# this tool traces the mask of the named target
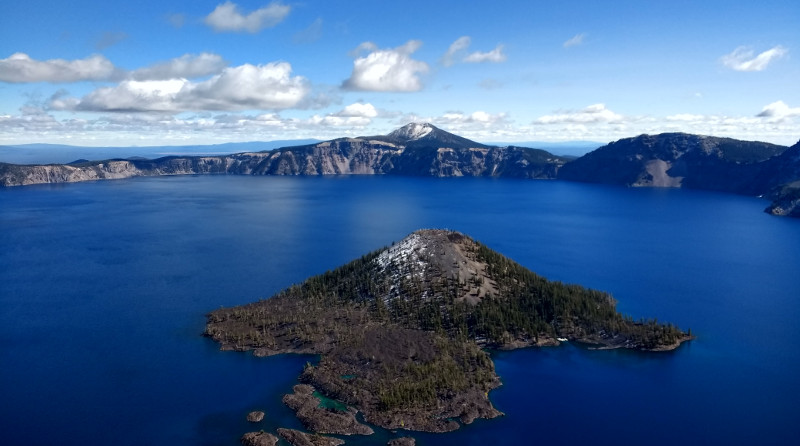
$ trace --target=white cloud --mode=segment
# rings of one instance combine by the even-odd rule
[[[352,127],[364,127],[370,124],[373,120],[363,117],[344,117],[332,115],[324,116],[314,115],[309,119],[308,123],[314,125],[328,126],[345,127],[347,126]]]
[[[476,111],[470,114],[466,114],[461,112],[449,112],[444,114],[440,117],[432,119],[434,122],[445,125],[454,126],[469,124],[476,124],[482,126],[497,124],[497,123],[506,121],[506,113],[493,114],[483,111]]]
[[[504,46],[501,44],[494,49],[488,52],[480,52],[480,51],[472,53],[466,56],[463,61],[467,63],[485,63],[483,62],[500,63],[506,61],[507,58],[503,51]]]
[[[363,43],[355,50],[359,51],[366,50],[371,51],[368,55],[356,58],[351,76],[343,82],[343,88],[352,90],[409,92],[422,90],[423,86],[420,75],[428,72],[429,67],[426,63],[412,59],[411,55],[422,45],[420,41],[412,40],[401,46],[393,49],[378,49],[370,42]]]
[[[378,50],[377,44],[369,41],[365,41],[358,45],[355,49],[354,49],[347,53],[350,57],[357,58],[364,52],[372,52]]]
[[[291,76],[292,66],[286,62],[274,62],[264,65],[255,66],[248,64],[227,68],[220,74],[206,81],[192,86],[186,90],[185,98],[181,98],[187,109],[222,110],[267,109],[283,109],[297,106],[309,93],[308,81],[300,76]]]
[[[65,83],[87,81],[107,80],[115,76],[116,70],[113,64],[102,55],[93,55],[89,57],[70,61],[62,59],[54,59],[42,61],[31,59],[26,53],[16,53],[5,59],[0,59],[0,82],[21,83],[38,82]]]
[[[581,33],[574,36],[563,43],[563,48],[568,48],[574,46],[581,45],[586,37],[586,33]]]
[[[726,55],[721,58],[722,63],[727,67],[737,71],[761,71],[765,69],[771,61],[776,60],[788,53],[787,49],[779,45],[774,47],[755,56],[752,48],[748,47],[738,47],[731,53]]]
[[[471,38],[468,36],[462,36],[452,43],[444,55],[440,58],[440,63],[445,66],[450,66],[458,61],[466,63],[482,63],[487,62],[498,63],[506,61],[507,57],[503,51],[504,46],[500,44],[492,50],[488,52],[482,52],[478,51],[462,56],[471,44]]]
[[[471,38],[468,36],[462,36],[452,43],[449,47],[447,51],[442,57],[440,61],[444,66],[452,66],[455,62],[455,56],[465,50],[470,46],[471,42]]]
[[[136,80],[160,80],[180,78],[195,78],[217,73],[221,72],[226,66],[226,63],[221,56],[211,53],[202,53],[198,55],[186,54],[180,57],[176,58],[144,68],[138,69],[130,73],[130,77]]]
[[[789,145],[797,143],[799,118],[796,108],[777,106],[767,107],[775,117],[783,115],[788,117],[774,122],[770,116],[724,116],[681,113],[665,117],[625,116],[621,121],[588,123],[564,122],[547,125],[517,125],[506,113],[493,113],[482,110],[470,112],[452,111],[433,117],[377,111],[377,116],[371,118],[372,110],[365,102],[347,105],[337,112],[303,118],[283,117],[277,112],[249,114],[235,113],[212,114],[207,112],[178,114],[157,112],[111,113],[90,119],[71,117],[65,119],[36,107],[24,107],[19,115],[0,115],[0,144],[16,144],[38,142],[64,143],[91,146],[189,144],[205,144],[221,142],[308,138],[330,139],[346,136],[385,134],[399,126],[414,121],[430,122],[446,130],[477,141],[571,141],[582,140],[604,142],[630,137],[645,133],[684,132],[705,135],[730,137],[745,140],[757,140]]]
[[[105,87],[95,90],[78,101],[66,102],[64,108],[87,111],[145,112],[149,111],[164,112],[177,112],[191,110],[215,110],[285,109],[298,106],[308,97],[309,89],[307,80],[300,76],[291,76],[291,64],[284,62],[277,62],[257,66],[246,64],[240,66],[226,68],[220,73],[203,82],[191,82],[184,78],[164,80],[148,80],[144,81],[126,80],[114,87]],[[51,101],[51,107],[57,108],[57,104]]]
[[[238,5],[229,1],[224,2],[226,3],[218,5],[203,21],[217,32],[241,32],[246,31],[252,33],[256,33],[263,29],[272,27],[283,21],[290,11],[291,7],[275,1],[246,15],[241,12]]]
[[[368,103],[354,103],[347,106],[341,111],[335,114],[338,116],[347,117],[355,117],[374,118],[378,116],[378,111],[372,104]]]
[[[702,115],[691,114],[685,113],[677,114],[668,116],[665,118],[667,121],[680,122],[694,122],[706,119],[706,116]]]
[[[534,124],[561,124],[566,123],[587,124],[621,122],[624,117],[606,108],[605,104],[593,104],[581,110],[564,112],[550,115],[541,116],[534,121]]]
[[[151,80],[166,80],[180,78],[195,78],[221,72],[227,64],[220,55],[209,53],[195,55],[187,54],[171,60],[129,72],[115,67],[111,62],[101,55],[94,55],[84,59],[70,61],[59,59],[37,61],[22,53],[16,53],[6,59],[0,60],[0,81],[20,83],[27,82],[40,82],[63,83],[86,81],[106,81],[127,78],[140,81]]]
[[[51,102],[51,107],[58,110],[60,106],[71,107],[76,110],[91,111],[148,111],[171,112],[178,110],[176,96],[189,82],[184,79],[174,79],[170,80],[154,80],[144,81],[126,80],[114,87],[102,87],[90,93],[79,100],[71,100],[60,105],[56,102]]]
[[[778,122],[786,120],[786,119],[800,116],[800,107],[792,108],[782,101],[776,101],[764,107],[757,117],[762,117],[769,118],[768,120],[772,122]]]

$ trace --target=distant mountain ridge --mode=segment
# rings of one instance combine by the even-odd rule
[[[117,159],[53,165],[19,165],[0,163],[0,185],[7,186],[47,183],[56,183],[162,175],[201,174],[268,175],[395,175],[449,177],[468,176],[552,179],[642,187],[681,187],[753,195],[765,195],[776,201],[767,211],[776,215],[798,216],[800,205],[800,144],[790,148],[773,144],[680,133],[642,135],[613,142],[577,158],[558,156],[544,150],[513,146],[504,147],[482,144],[442,130],[428,123],[411,123],[385,135],[345,138],[275,149],[213,156],[171,156],[154,159]]]
[[[122,178],[138,176],[197,174],[292,175],[387,174],[448,177],[453,176],[499,176],[523,178],[554,178],[558,169],[568,160],[545,151],[527,148],[487,146],[447,132],[429,124],[411,123],[387,135],[339,139],[304,145],[280,148],[268,151],[247,152],[221,156],[172,156],[149,160],[115,160],[94,161],[82,164],[25,166],[0,164],[0,185],[9,186]]]
[[[92,147],[55,144],[38,144],[0,145],[0,163],[27,164],[59,164],[70,163],[79,159],[94,160],[142,158],[153,159],[168,156],[193,156],[216,155],[269,150],[286,146],[310,144],[321,142],[316,139],[300,139],[296,140],[283,140],[239,142],[203,145],[140,146],[116,147],[112,146],[102,147]]]
[[[753,180],[742,173],[751,170],[751,165],[765,161],[786,151],[786,147],[766,143],[745,141],[680,133],[668,133],[656,135],[642,135],[613,142],[589,153],[565,166],[559,173],[559,178],[574,181],[592,182],[633,186],[682,187],[743,193],[751,193],[751,184]]]

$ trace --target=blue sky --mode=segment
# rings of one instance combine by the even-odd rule
[[[12,0],[0,3],[0,145],[40,142],[82,145],[172,145],[383,134],[410,121],[426,121],[477,141],[610,141],[639,134],[678,131],[793,145],[800,137],[800,4],[796,0],[732,1],[414,1],[162,1],[141,0],[137,2]]]

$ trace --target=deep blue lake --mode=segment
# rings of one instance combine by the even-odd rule
[[[309,356],[254,357],[248,353],[220,352],[214,343],[202,337],[206,311],[250,302],[396,241],[418,228],[448,228],[462,231],[546,277],[605,290],[615,295],[620,310],[635,317],[653,317],[691,329],[698,339],[673,352],[590,351],[574,346],[495,353],[493,358],[504,385],[490,394],[505,418],[480,420],[452,434],[413,434],[422,446],[506,444],[791,445],[800,437],[800,220],[774,217],[761,212],[767,202],[754,198],[686,190],[634,189],[549,181],[380,177],[280,177],[202,176],[148,178],[64,185],[0,189],[0,443],[10,445],[236,445],[244,431],[301,426],[279,400],[292,386]],[[373,437],[347,438],[347,445],[384,444],[396,434],[379,430]],[[247,424],[245,415],[256,408],[268,412],[264,422]]]

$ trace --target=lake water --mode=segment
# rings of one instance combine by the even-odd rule
[[[216,344],[201,336],[206,311],[253,301],[400,239],[418,228],[448,228],[462,231],[546,277],[610,291],[619,301],[619,309],[636,317],[654,317],[691,329],[698,339],[671,353],[589,351],[574,346],[495,353],[493,358],[504,385],[490,394],[504,418],[477,421],[450,435],[415,434],[419,445],[545,444],[550,445],[686,444],[775,445],[794,443],[800,431],[800,221],[762,214],[766,202],[752,198],[694,191],[620,188],[551,181],[377,177],[289,177],[206,176],[154,178],[0,189],[0,444],[130,445],[235,445],[244,431],[301,426],[280,402],[310,356],[256,358],[248,354],[218,351]],[[383,444],[396,434],[379,430],[374,437],[348,438],[346,444]],[[265,409],[267,418],[255,426],[244,421],[247,411]]]

